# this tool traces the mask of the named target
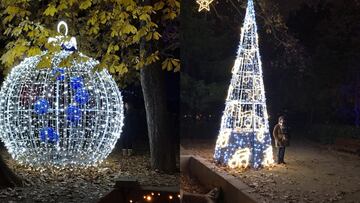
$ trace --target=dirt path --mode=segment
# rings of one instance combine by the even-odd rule
[[[136,154],[130,157],[122,156],[120,151],[115,150],[112,154],[100,164],[96,167],[65,169],[48,168],[36,169],[19,165],[12,159],[6,151],[0,151],[0,155],[3,156],[9,167],[19,176],[27,182],[24,187],[17,187],[13,189],[0,189],[0,202],[8,203],[23,202],[29,203],[36,202],[44,202],[49,203],[53,202],[76,203],[97,203],[99,199],[112,190],[116,180],[122,177],[131,177],[137,179],[142,185],[161,186],[175,186],[179,185],[179,174],[170,175],[164,174],[154,171],[149,168],[149,154]]]
[[[285,157],[286,166],[280,165],[276,165],[272,168],[259,170],[236,171],[221,167],[216,167],[217,170],[224,170],[235,176],[253,188],[252,192],[258,195],[262,202],[272,202],[276,203],[287,202],[360,202],[360,157],[358,156],[335,151],[305,140],[293,140],[291,146],[287,149]],[[182,141],[182,146],[184,147],[183,154],[194,154],[199,155],[211,162],[213,153],[214,146],[213,141],[193,141]],[[274,148],[274,156],[276,150]]]

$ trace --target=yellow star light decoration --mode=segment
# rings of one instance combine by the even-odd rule
[[[196,1],[198,5],[199,3],[199,7],[198,11],[201,12],[203,10],[210,11],[210,4],[214,1],[212,0],[198,0]]]

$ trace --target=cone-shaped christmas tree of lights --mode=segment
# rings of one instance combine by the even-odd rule
[[[255,168],[272,164],[273,160],[271,141],[269,130],[264,87],[262,75],[262,66],[259,51],[257,30],[253,0],[248,0],[247,8],[243,26],[241,30],[240,44],[235,63],[232,70],[232,77],[227,96],[226,103],[221,122],[221,126],[216,145],[214,157],[218,163],[226,165],[232,168],[245,167],[249,166]]]

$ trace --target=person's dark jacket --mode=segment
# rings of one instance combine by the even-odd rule
[[[289,146],[289,135],[288,128],[284,125],[282,128],[280,124],[276,124],[273,131],[273,135],[275,142],[275,146],[278,147],[284,147]]]

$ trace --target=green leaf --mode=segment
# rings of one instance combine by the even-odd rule
[[[27,51],[27,55],[29,56],[33,56],[41,54],[41,49],[37,47],[32,47]]]
[[[57,66],[65,68],[67,67],[71,67],[72,66],[72,62],[70,61],[74,58],[70,57],[68,57],[64,59],[59,63],[59,65]]]
[[[107,21],[108,20],[106,12],[101,12],[100,15],[100,20],[101,24],[105,24]]]
[[[162,69],[165,70],[169,71],[174,70],[174,72],[176,72],[180,70],[180,61],[181,60],[172,58],[169,58],[165,59],[162,63]]]
[[[45,10],[43,14],[46,16],[54,16],[54,15],[57,11],[57,10],[53,4],[49,4],[48,8]]]
[[[9,22],[13,19],[14,15],[10,15],[6,17],[5,17],[2,22],[4,23],[2,24],[7,24]]]
[[[143,21],[149,22],[150,20],[151,22],[151,18],[150,15],[149,15],[145,13],[141,15],[140,15],[139,19]]]
[[[178,59],[171,59],[171,63],[176,67],[180,65],[180,62],[179,64],[180,60]]]
[[[83,10],[87,9],[88,8],[92,5],[91,0],[84,0],[86,1],[82,1],[80,4],[79,8]]]
[[[153,39],[158,40],[160,40],[158,39],[162,36],[157,32],[154,32],[153,35]]]
[[[7,7],[5,11],[7,13],[11,15],[15,15],[18,14],[19,10],[20,12],[20,8],[15,6],[10,5],[10,6]]]
[[[37,65],[38,68],[50,68],[51,66],[51,56],[47,55],[43,55],[45,56],[42,56],[40,61]]]
[[[95,25],[97,21],[97,15],[95,14],[92,16],[91,17],[87,22],[88,25]]]
[[[165,5],[166,4],[162,1],[155,3],[154,6],[154,10],[161,10]]]
[[[136,27],[132,25],[130,23],[126,24],[123,28],[122,31],[124,34],[128,34],[130,33],[135,34],[137,31]]]

